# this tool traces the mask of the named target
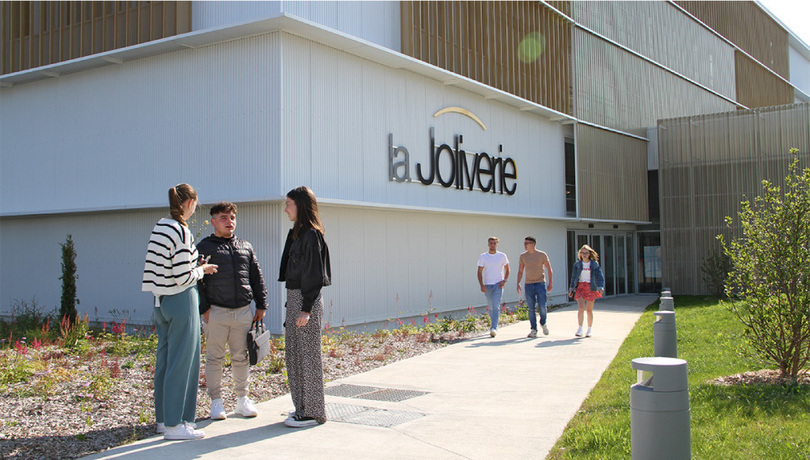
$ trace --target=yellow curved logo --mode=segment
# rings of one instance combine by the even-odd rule
[[[484,123],[474,114],[468,110],[460,107],[448,107],[438,111],[434,114],[434,118],[446,113],[457,113],[468,117],[477,123],[483,130],[487,129]]]

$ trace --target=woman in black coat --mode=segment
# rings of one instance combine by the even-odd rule
[[[287,294],[285,330],[285,355],[290,391],[295,409],[284,422],[287,426],[299,428],[326,423],[322,361],[321,356],[321,323],[324,307],[320,289],[331,284],[331,271],[328,248],[324,239],[324,230],[319,215],[316,197],[308,187],[297,187],[287,194],[284,212],[294,224],[287,237],[281,261],[279,281],[286,282]]]

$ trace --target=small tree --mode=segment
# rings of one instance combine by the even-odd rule
[[[743,236],[726,244],[722,236],[718,236],[732,265],[726,285],[726,292],[732,299],[730,309],[746,327],[753,351],[762,358],[778,366],[783,377],[796,378],[798,373],[810,360],[810,240],[810,167],[800,171],[797,149],[791,149],[794,158],[785,181],[787,190],[783,194],[779,187],[763,179],[764,196],[757,197],[753,203],[743,201],[739,218]],[[733,220],[727,216],[727,224],[731,227]]]
[[[725,297],[725,285],[728,274],[731,268],[729,258],[721,251],[713,249],[709,255],[704,259],[701,265],[702,280],[712,296],[719,298]]]
[[[59,280],[62,280],[62,291],[60,313],[60,318],[68,318],[70,326],[75,323],[77,316],[76,304],[80,302],[76,297],[76,279],[79,277],[76,275],[77,267],[75,261],[76,257],[76,253],[72,237],[72,235],[68,234],[65,243],[60,243],[62,254],[62,275]]]

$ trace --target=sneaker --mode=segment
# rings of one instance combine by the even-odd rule
[[[286,419],[284,422],[285,425],[289,427],[297,428],[314,426],[319,424],[319,421],[314,418],[295,415]]]
[[[585,336],[586,337],[591,337],[592,335],[592,329],[590,328],[588,328],[586,333]]]
[[[164,440],[189,440],[200,439],[204,437],[204,432],[196,430],[187,422],[182,422],[184,423],[175,426],[165,427]]]
[[[537,337],[537,330],[532,329],[528,335],[527,337],[529,338],[533,338]]]
[[[575,335],[575,336],[580,337],[582,337],[582,327],[579,327],[576,332]]]
[[[541,325],[544,335],[549,335],[549,331],[546,325]]]
[[[166,430],[165,424],[162,422],[158,422],[156,428],[156,433],[159,434],[164,434]],[[191,428],[195,429],[197,428],[197,424],[192,422],[186,422]]]
[[[258,413],[253,403],[247,396],[238,397],[235,412],[239,415],[246,417],[257,417]]]
[[[497,333],[498,332],[494,329],[490,329],[490,337],[495,337]]]
[[[214,399],[211,404],[211,408],[210,415],[211,420],[224,420],[227,418],[226,413],[224,408],[224,404],[222,399]]]

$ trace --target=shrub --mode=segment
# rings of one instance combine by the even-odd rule
[[[716,298],[725,298],[725,285],[728,274],[731,269],[730,259],[721,251],[713,249],[701,264],[701,272],[703,282],[710,294]]]
[[[751,349],[762,358],[778,366],[783,377],[789,376],[795,379],[798,373],[810,360],[810,270],[806,267],[810,255],[810,168],[799,171],[797,150],[791,149],[794,157],[785,180],[786,190],[783,194],[779,188],[766,180],[762,182],[765,195],[756,198],[753,203],[743,200],[739,218],[743,236],[726,244],[722,236],[717,236],[733,266],[726,284],[726,292],[735,298],[728,306],[746,327]],[[734,220],[727,216],[727,222],[730,228]]]
[[[62,281],[62,291],[60,313],[61,318],[68,317],[68,324],[72,324],[76,321],[77,315],[76,304],[79,302],[76,296],[76,279],[79,277],[76,275],[77,267],[75,261],[76,257],[76,253],[72,237],[72,235],[68,234],[65,243],[59,243],[62,251],[62,275],[60,278]]]

